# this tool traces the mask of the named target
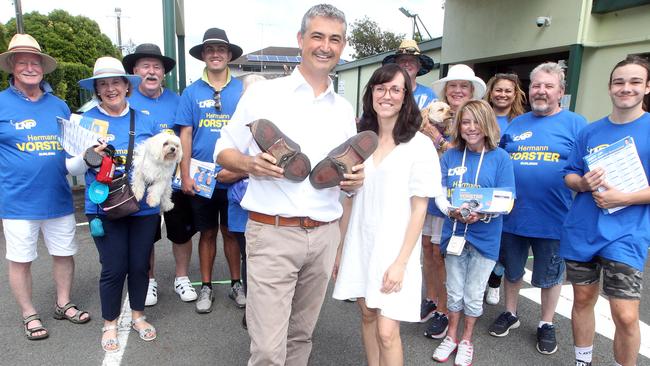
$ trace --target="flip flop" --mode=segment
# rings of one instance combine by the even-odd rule
[[[87,311],[83,311],[78,308],[76,304],[70,302],[63,306],[64,307],[59,307],[58,304],[55,304],[55,309],[53,317],[58,320],[66,319],[75,324],[82,324],[87,323],[90,319],[90,315]],[[74,315],[72,316],[67,315],[66,313],[70,308],[74,308],[76,311]],[[85,319],[81,319],[84,313],[88,315]]]
[[[28,323],[36,320],[41,321],[40,315],[36,313],[23,318],[23,323],[25,335],[28,340],[39,340],[44,339],[49,337],[49,332],[42,324],[38,326],[32,328],[28,328]],[[33,334],[41,331],[45,331],[45,333],[38,335]]]

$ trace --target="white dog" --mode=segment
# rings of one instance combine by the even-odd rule
[[[182,155],[182,150],[180,140],[177,136],[166,132],[162,132],[146,140],[141,144],[136,147],[133,165],[133,179],[131,185],[134,194],[137,200],[141,200],[147,188],[147,195],[146,202],[150,207],[160,206],[162,212],[170,211],[174,206],[171,200],[172,189],[171,188],[171,179],[177,164],[181,161]]]

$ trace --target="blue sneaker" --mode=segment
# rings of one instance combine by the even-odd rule
[[[509,312],[502,312],[492,325],[488,329],[490,335],[497,337],[504,337],[508,335],[510,330],[518,328],[520,324],[518,317]]]
[[[421,303],[421,323],[425,322],[433,317],[437,307],[436,303],[431,300],[424,298]]]
[[[424,336],[429,338],[436,339],[440,339],[445,338],[448,328],[449,321],[447,315],[440,313],[436,311],[433,316],[429,325],[424,332]]]
[[[536,347],[539,352],[543,354],[549,355],[554,353],[558,350],[556,339],[555,330],[555,326],[551,324],[545,324],[541,327],[537,327],[537,342]]]

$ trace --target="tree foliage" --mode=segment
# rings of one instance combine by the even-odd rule
[[[405,36],[404,34],[397,34],[387,31],[382,31],[377,23],[365,16],[361,19],[355,20],[351,25],[351,34],[349,38],[349,44],[354,48],[355,52],[352,56],[357,59],[374,55],[380,53],[392,50],[396,50]]]
[[[108,37],[102,33],[97,23],[92,19],[82,16],[74,16],[63,10],[54,10],[47,15],[34,12],[24,14],[23,19],[25,31],[36,39],[44,52],[57,60],[58,66],[54,72],[44,77],[52,86],[56,95],[65,100],[73,112],[83,103],[77,81],[92,75],[92,68],[96,59],[102,56],[110,56],[121,59],[121,54]],[[16,32],[15,18],[11,18],[4,26],[0,23],[0,50],[5,51],[10,40]],[[7,75],[0,71],[0,86],[3,90],[6,86]]]

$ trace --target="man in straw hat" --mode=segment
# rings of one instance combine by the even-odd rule
[[[249,185],[241,204],[249,213],[246,235],[247,248],[248,294],[246,316],[251,343],[249,365],[307,365],[312,346],[312,336],[326,292],[340,238],[339,218],[350,209],[351,199],[345,199],[345,210],[339,201],[341,189],[353,191],[361,185],[364,176],[361,165],[355,166],[338,187],[315,189],[307,179],[299,182],[286,179],[274,156],[263,152],[255,142],[247,124],[260,119],[270,120],[286,133],[267,131],[283,140],[287,136],[304,148],[302,152],[311,161],[317,162],[326,157],[329,150],[357,134],[352,106],[335,92],[329,74],[336,65],[345,46],[346,23],[345,16],[338,8],[325,4],[312,6],[304,15],[297,39],[302,58],[299,66],[288,76],[254,84],[245,93],[230,124],[224,129],[215,149],[216,160],[226,168],[250,175]]]
[[[160,131],[172,131],[178,135],[178,128],[174,128],[174,120],[180,97],[172,91],[163,87],[164,76],[174,68],[176,63],[172,58],[163,55],[157,44],[145,43],[136,47],[135,52],[124,57],[122,62],[126,71],[140,76],[142,80],[138,88],[133,91],[129,98],[129,102],[133,108],[137,109],[150,116]],[[187,302],[196,300],[197,294],[188,277],[188,269],[192,252],[191,239],[196,232],[192,221],[189,206],[189,197],[180,191],[174,191],[172,195],[173,209],[164,213],[166,226],[167,238],[173,243],[172,247],[176,265],[176,274],[174,284],[175,290],[182,300]],[[150,261],[149,282],[145,305],[152,306],[157,303],[158,285],[154,276],[155,252],[152,248]],[[156,240],[161,237],[158,231]]]
[[[25,336],[31,340],[47,338],[49,334],[32,303],[32,286],[31,263],[36,259],[39,230],[43,233],[44,241],[53,261],[53,276],[56,287],[56,299],[54,313],[55,319],[67,319],[74,323],[86,323],[91,317],[70,301],[70,295],[74,271],[73,255],[77,252],[78,246],[74,239],[75,223],[72,195],[66,176],[67,170],[64,151],[57,140],[58,131],[56,117],[69,117],[70,111],[65,102],[55,96],[49,84],[43,80],[43,75],[52,72],[58,65],[53,58],[41,52],[41,48],[34,38],[26,34],[17,34],[11,39],[7,52],[0,54],[0,69],[10,74],[9,87],[0,93],[0,210],[6,243],[6,257],[9,262],[9,280],[10,286],[22,313]]]
[[[210,199],[197,195],[197,186],[190,174],[190,160],[194,159],[205,162],[214,162],[213,154],[216,141],[220,138],[222,128],[226,126],[234,113],[242,92],[242,82],[231,75],[227,63],[241,56],[242,48],[229,42],[225,31],[218,28],[210,28],[205,33],[202,42],[189,50],[190,55],[206,64],[202,77],[183,91],[175,120],[176,125],[180,125],[180,135],[184,153],[181,165],[182,191],[190,197],[191,214],[196,230],[200,231],[199,248],[200,269],[202,284],[196,304],[196,312],[207,313],[212,309],[213,294],[211,280],[216,251],[216,241],[219,226],[224,240],[224,253],[230,269],[231,285],[229,296],[240,307],[246,307],[246,300],[240,274],[240,251],[235,236],[228,231],[227,202],[227,188],[229,184],[242,178],[244,174],[235,174],[217,166],[217,175],[206,179],[216,179],[216,186]]]
[[[437,98],[432,89],[416,82],[416,77],[424,75],[431,71],[434,66],[434,62],[429,56],[422,54],[416,42],[410,38],[402,41],[397,51],[393,54],[387,56],[383,59],[382,64],[393,63],[397,63],[406,71],[409,76],[414,95],[418,108],[422,109]]]

